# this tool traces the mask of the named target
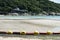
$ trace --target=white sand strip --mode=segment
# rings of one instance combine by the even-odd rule
[[[19,31],[20,32],[20,31],[23,31],[23,30],[27,32],[33,32],[36,31],[36,30],[40,32],[45,32],[49,30],[54,31],[55,32],[56,31],[56,32],[59,32],[60,31],[60,29],[58,30],[54,29],[58,27],[60,27],[60,21],[55,21],[55,20],[47,20],[47,19],[44,20],[44,19],[41,19],[41,20],[39,19],[38,20],[34,20],[32,19],[32,20],[0,20],[0,31],[8,31],[8,30],[12,30],[12,31]],[[55,30],[55,31],[54,30]]]

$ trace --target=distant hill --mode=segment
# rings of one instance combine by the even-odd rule
[[[0,11],[6,12],[10,12],[12,9],[17,8],[17,7],[21,9],[25,9],[29,11],[27,12],[31,12],[36,14],[37,15],[41,13],[45,14],[44,13],[46,14],[51,12],[60,13],[60,4],[52,2],[53,1],[45,0],[0,0]]]

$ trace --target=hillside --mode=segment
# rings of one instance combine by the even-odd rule
[[[21,9],[25,9],[29,11],[27,12],[31,12],[36,14],[37,15],[41,13],[43,13],[43,15],[45,11],[47,13],[44,14],[48,13],[53,12],[60,13],[60,4],[58,4],[48,0],[0,0],[0,11],[5,12],[9,12],[15,8],[17,8],[17,7]]]

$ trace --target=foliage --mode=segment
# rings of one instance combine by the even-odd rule
[[[45,11],[46,12],[60,12],[60,4],[58,4],[48,0],[0,0],[0,11],[3,11],[8,12],[17,7],[19,7],[21,9],[25,9],[29,11],[29,12],[33,12],[38,13]]]

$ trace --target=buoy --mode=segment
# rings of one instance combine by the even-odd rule
[[[6,33],[11,34],[12,34],[14,33],[10,30]]]
[[[38,35],[39,33],[40,32],[36,31],[35,30],[34,35]]]
[[[48,36],[49,35],[53,33],[51,31],[47,31]]]
[[[19,33],[22,35],[26,35],[26,33],[27,32],[23,31]]]

